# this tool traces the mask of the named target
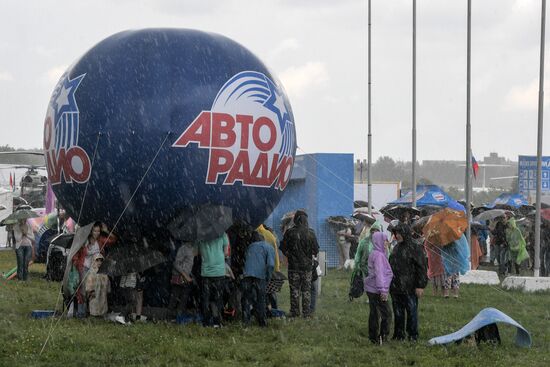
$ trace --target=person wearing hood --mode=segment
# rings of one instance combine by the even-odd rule
[[[284,234],[280,249],[288,260],[288,278],[290,289],[290,299],[291,303],[290,312],[290,317],[296,317],[300,316],[300,298],[301,300],[302,317],[309,317],[310,313],[310,295],[313,265],[313,257],[318,255],[319,249],[317,239],[313,230],[309,227],[307,219],[307,213],[302,210],[297,210],[293,219],[295,226],[287,230]]]
[[[416,244],[411,237],[411,230],[408,224],[400,222],[391,227],[391,231],[397,243],[394,247],[390,256],[389,261],[393,274],[390,291],[394,316],[394,333],[392,339],[399,340],[405,340],[405,329],[409,339],[415,342],[418,338],[418,300],[422,295],[428,281],[426,259],[422,247]]]
[[[506,230],[506,240],[508,244],[510,253],[510,259],[514,262],[516,274],[519,275],[520,271],[521,265],[524,261],[529,259],[529,255],[526,249],[526,243],[524,238],[520,230],[517,226],[514,218],[510,218],[507,223]]]
[[[380,232],[382,229],[381,223],[377,221],[371,226],[367,235],[360,239],[355,255],[354,262],[354,270],[360,270],[365,278],[368,273],[368,264],[369,256],[373,249],[372,237],[376,232]]]
[[[386,254],[386,248],[387,238],[385,234],[381,232],[376,232],[372,234],[373,249],[368,258],[368,275],[365,279],[365,288],[369,301],[370,312],[369,317],[369,340],[374,343],[381,343],[386,340],[389,334],[390,322],[390,309],[388,301],[389,288],[393,277],[393,273]]]
[[[271,245],[267,243],[259,232],[255,231],[252,235],[252,242],[247,248],[243,275],[243,279],[241,283],[242,291],[242,318],[245,325],[250,325],[251,319],[251,308],[253,310],[259,325],[263,327],[267,326],[266,315],[266,287],[273,273],[275,266],[275,251]]]
[[[103,316],[107,313],[108,309],[107,295],[111,292],[110,282],[107,275],[98,273],[99,269],[103,262],[104,257],[100,252],[94,255],[90,270],[86,278],[85,290],[88,301],[89,313],[92,316]]]

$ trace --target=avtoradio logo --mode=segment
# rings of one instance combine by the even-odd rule
[[[250,71],[242,71],[228,80],[218,93],[210,110],[203,110],[172,145],[177,148],[185,148],[194,143],[199,149],[209,149],[209,160],[205,180],[206,184],[215,184],[232,185],[239,181],[244,186],[267,187],[283,190],[289,182],[293,163],[293,157],[296,147],[294,123],[282,92],[271,80],[262,73]]]
[[[79,110],[75,97],[75,93],[86,74],[83,74],[70,80],[68,74],[63,74],[55,89],[49,104],[44,129],[44,147],[50,182],[54,185],[59,184],[63,181],[67,183],[83,183],[89,180],[91,172],[90,160],[86,152],[78,146],[79,126]]]

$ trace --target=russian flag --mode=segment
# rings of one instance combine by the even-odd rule
[[[479,170],[479,166],[474,156],[472,154],[472,159],[471,157],[472,163],[472,167],[474,178],[478,179],[477,178],[477,174]]]

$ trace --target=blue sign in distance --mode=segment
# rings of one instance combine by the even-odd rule
[[[526,197],[534,196],[536,191],[537,167],[537,156],[519,156],[518,165],[518,179],[519,193]],[[550,194],[550,157],[542,157],[542,176],[541,178],[542,194]]]

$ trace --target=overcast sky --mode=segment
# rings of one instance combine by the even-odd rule
[[[366,159],[367,143],[367,0],[223,0],[197,0],[52,1],[40,0],[12,1],[0,0],[0,144],[29,148],[42,146],[43,123],[49,98],[59,77],[71,63],[101,40],[121,30],[155,27],[190,28],[219,33],[237,41],[259,56],[281,79],[289,95],[296,123],[299,152],[349,152]],[[540,35],[540,0],[472,0],[472,150],[478,160],[493,150],[513,160],[520,154],[536,154],[537,109]],[[417,121],[418,159],[465,159],[466,89],[466,0],[417,0]],[[404,160],[411,160],[412,88],[412,0],[372,0],[372,119],[374,161],[383,154]],[[550,155],[550,109],[545,101],[545,155]]]

